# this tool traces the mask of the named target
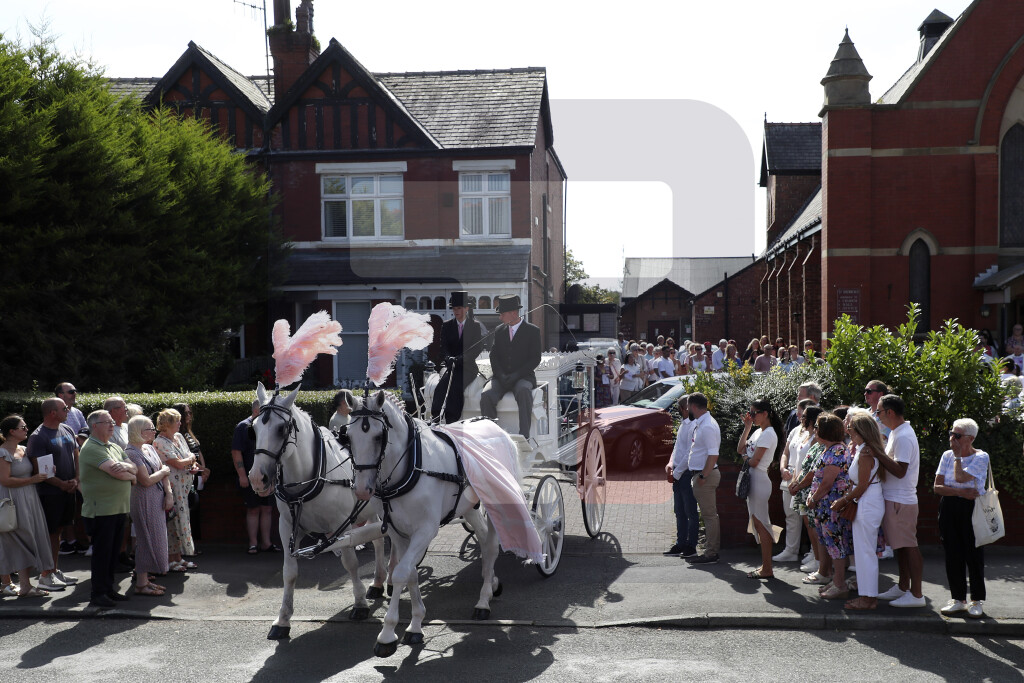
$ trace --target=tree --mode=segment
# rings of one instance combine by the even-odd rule
[[[618,303],[621,293],[605,289],[598,285],[586,285],[581,282],[589,277],[584,268],[582,262],[575,257],[570,250],[566,250],[565,261],[565,286],[567,290],[574,285],[579,285],[579,296],[576,303]]]
[[[57,53],[45,35],[27,48],[0,37],[0,186],[12,195],[0,203],[0,236],[6,268],[0,286],[0,317],[5,333],[0,340],[0,370],[8,387],[27,387],[35,379],[47,386],[68,378],[85,387],[116,387],[124,390],[198,388],[211,385],[226,357],[225,331],[244,323],[245,307],[266,299],[269,263],[282,251],[282,241],[269,222],[272,208],[267,178],[199,122],[179,119],[167,111],[145,112],[137,100],[114,97],[100,69]]]

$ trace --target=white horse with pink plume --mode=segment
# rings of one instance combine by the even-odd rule
[[[520,486],[516,444],[490,419],[461,422],[436,430],[406,414],[380,390],[372,396],[347,398],[352,411],[346,434],[355,469],[355,496],[360,500],[370,500],[392,542],[392,554],[399,559],[391,575],[395,590],[374,648],[376,656],[387,657],[396,651],[401,586],[409,588],[413,614],[402,641],[407,644],[423,643],[422,626],[425,611],[418,584],[417,564],[442,525],[460,516],[474,529],[481,548],[483,584],[473,615],[477,619],[489,619],[491,597],[501,594],[501,583],[493,572],[500,545],[531,562],[541,562],[545,554]],[[385,381],[400,348],[424,348],[434,336],[427,317],[384,302],[375,307],[370,316],[368,377],[379,387]],[[353,546],[373,536],[375,530],[365,528],[353,530],[337,544]]]
[[[382,598],[386,568],[380,523],[373,509],[354,497],[352,460],[330,431],[315,424],[308,414],[295,406],[299,386],[283,397],[278,390],[298,382],[305,370],[320,353],[334,355],[341,344],[341,326],[322,311],[310,316],[292,337],[287,320],[277,320],[273,332],[277,387],[270,396],[260,383],[256,393],[262,408],[253,425],[256,436],[256,456],[248,477],[254,491],[263,497],[275,492],[280,516],[279,530],[282,540],[287,539],[288,549],[283,555],[283,596],[281,610],[268,635],[273,640],[289,637],[295,585],[298,573],[297,557],[311,558],[329,549],[339,554],[353,584],[354,604],[349,617],[354,620],[365,620],[369,614],[368,598]],[[377,532],[373,541],[375,556],[374,584],[368,592],[358,576],[359,560],[351,547],[333,549],[331,545],[353,526],[370,522],[367,526]],[[297,549],[295,544],[308,535],[316,541],[312,546]]]

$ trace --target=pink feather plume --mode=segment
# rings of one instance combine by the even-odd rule
[[[368,320],[368,359],[367,376],[376,386],[381,386],[391,372],[399,350],[406,347],[415,350],[426,348],[433,339],[433,329],[429,322],[429,316],[408,311],[402,307],[383,302],[374,307]]]
[[[288,321],[283,319],[276,321],[273,331],[274,358],[276,362],[276,383],[283,388],[299,380],[305,370],[320,352],[335,355],[337,351],[336,347],[342,344],[340,333],[343,327],[337,322],[332,320],[327,312],[319,311],[309,316],[292,337],[289,337],[290,327]]]

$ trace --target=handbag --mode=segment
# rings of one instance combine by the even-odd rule
[[[839,516],[851,522],[853,522],[856,516],[858,505],[856,501],[851,500],[843,509],[838,512]]]
[[[976,498],[972,516],[976,547],[995,542],[1005,535],[1005,523],[998,497],[998,492],[995,488],[991,463],[988,472],[988,480],[985,492]]]
[[[0,499],[0,532],[10,532],[18,529],[16,510],[13,500],[9,498]]]
[[[750,491],[750,468],[749,461],[744,461],[740,469],[736,484],[736,495],[740,498],[745,500],[748,496]]]

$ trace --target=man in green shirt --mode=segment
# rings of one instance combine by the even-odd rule
[[[131,485],[135,482],[136,467],[126,457],[121,447],[110,441],[116,424],[108,411],[100,410],[91,413],[87,419],[91,435],[80,449],[80,488],[83,498],[82,513],[87,531],[92,539],[93,553],[91,560],[91,591],[90,607],[113,608],[117,602],[129,599],[115,589],[114,576],[126,519],[130,506]]]

